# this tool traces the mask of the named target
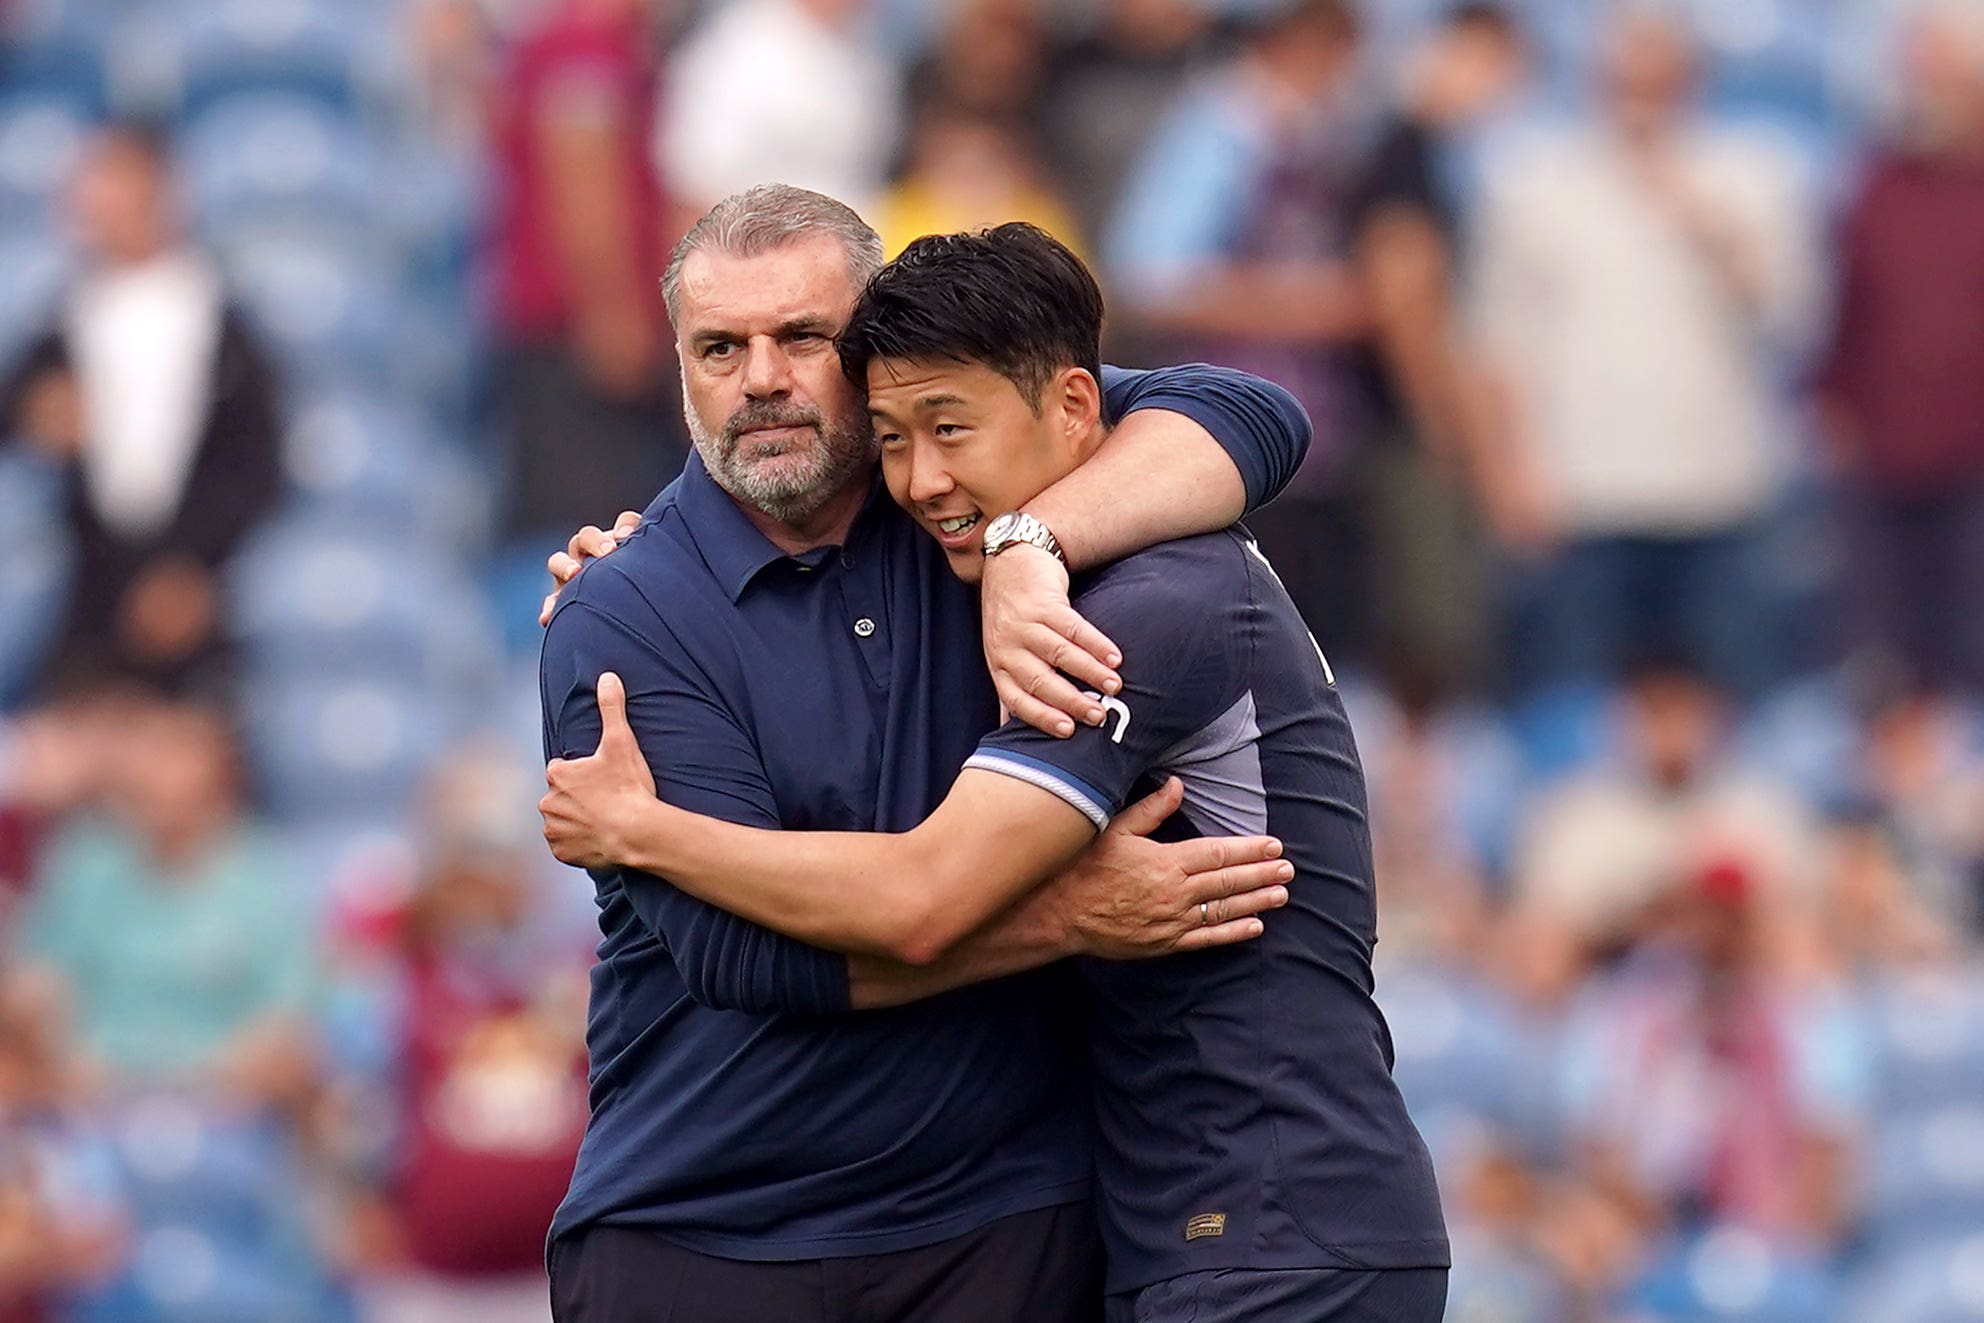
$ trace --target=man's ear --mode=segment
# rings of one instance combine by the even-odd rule
[[[1091,437],[1101,419],[1103,401],[1101,388],[1095,377],[1085,369],[1077,367],[1064,368],[1054,377],[1047,391],[1059,408],[1063,440],[1079,458],[1086,458],[1079,452]]]

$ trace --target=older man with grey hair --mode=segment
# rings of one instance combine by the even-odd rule
[[[879,490],[863,399],[841,370],[834,343],[881,251],[872,230],[831,198],[765,185],[722,201],[681,242],[665,281],[696,454],[632,530],[576,548],[603,551],[552,605],[541,672],[548,754],[583,759],[600,743],[600,694],[624,708],[664,801],[744,825],[782,829],[906,831],[934,810],[1004,699],[1015,714],[1058,734],[1100,719],[1121,658],[1067,606],[1068,574],[1147,545],[1227,525],[1287,481],[1308,442],[1307,421],[1286,392],[1243,374],[1203,368],[1103,375],[1115,432],[1087,466],[1032,502],[959,536],[988,538],[981,645],[979,600],[948,571],[945,553]],[[593,1114],[549,1250],[554,1312],[567,1323],[633,1319],[717,1323],[962,1323],[1096,1319],[1100,1310],[1099,1254],[1089,1207],[1088,1105],[1078,1044],[1051,970],[1004,978],[885,1010],[849,991],[949,976],[911,949],[824,950],[787,939],[629,868],[594,867],[602,935],[588,1027]],[[1080,951],[1129,958],[1248,939],[1280,873],[1268,840],[1155,844],[1145,838],[1178,801],[1170,786],[1128,812],[1079,863],[942,958],[976,970],[1025,968]]]

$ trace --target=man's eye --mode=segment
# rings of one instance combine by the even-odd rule
[[[901,433],[889,431],[878,431],[875,436],[879,444],[885,449],[898,449],[904,444],[905,439]]]
[[[933,428],[933,434],[940,439],[953,439],[963,434],[967,429],[961,425],[949,423],[940,423]]]
[[[717,342],[706,347],[703,353],[704,358],[714,359],[726,357],[738,347],[733,342]]]

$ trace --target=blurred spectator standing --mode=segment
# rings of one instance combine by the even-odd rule
[[[513,605],[542,597],[542,550],[606,511],[642,502],[675,474],[686,453],[686,441],[672,415],[664,370],[665,325],[658,284],[668,248],[660,194],[645,147],[655,99],[647,0],[552,0],[511,45],[495,92],[496,193],[492,240],[502,408],[511,449],[502,530],[516,561],[498,599],[515,618],[529,620],[529,608]]]
[[[1517,101],[1528,78],[1528,52],[1512,13],[1495,4],[1471,0],[1450,11],[1409,54],[1402,102],[1382,127],[1366,171],[1352,193],[1353,252],[1370,304],[1372,334],[1365,367],[1371,435],[1368,476],[1378,654],[1388,673],[1407,666],[1442,692],[1480,688],[1491,672],[1492,589],[1470,488],[1475,462],[1467,444],[1465,372],[1454,314],[1460,263],[1461,161],[1489,125]]]
[[[83,269],[62,299],[53,325],[31,344],[0,390],[0,414],[9,433],[61,476],[76,557],[59,636],[41,669],[44,676],[133,675],[167,686],[185,684],[222,659],[227,639],[220,569],[277,499],[281,478],[276,388],[262,350],[226,299],[219,274],[181,232],[167,145],[149,128],[123,124],[104,130],[89,144],[70,192],[70,220]]]
[[[1045,181],[1045,174],[1022,128],[1006,120],[960,105],[940,102],[925,107],[914,119],[907,173],[889,191],[875,212],[876,226],[891,256],[917,237],[978,229],[1012,220],[1032,222],[1079,251],[1083,245],[1070,212]]]
[[[718,200],[757,184],[776,181],[825,193],[866,214],[880,197],[897,144],[902,92],[900,72],[865,30],[869,0],[729,0],[716,6],[687,34],[669,62],[665,100],[655,132],[656,151],[676,212],[675,231],[681,232]]]
[[[1661,11],[1635,6],[1612,15],[1599,39],[1597,121],[1542,134],[1491,175],[1484,200],[1477,250],[1475,319],[1494,396],[1483,468],[1495,528],[1512,550],[1531,561],[1514,641],[1514,687],[1523,694],[1603,681],[1645,647],[1684,649],[1716,681],[1747,697],[1775,676],[1756,564],[1758,537],[1785,478],[1778,377],[1811,329],[1819,287],[1810,208],[1793,161],[1770,141],[1696,119],[1697,52],[1685,27]]]
[[[1081,234],[1102,234],[1113,208],[1154,127],[1162,122],[1179,89],[1203,60],[1203,44],[1211,28],[1211,11],[1194,0],[1104,0],[1093,27],[1053,53],[1044,92],[1043,137],[1059,178],[1063,182]]]
[[[1348,203],[1363,144],[1352,94],[1358,59],[1359,20],[1347,0],[1297,0],[1250,20],[1240,54],[1186,89],[1156,130],[1132,172],[1104,242],[1104,259],[1115,289],[1116,330],[1149,336],[1161,360],[1213,360],[1267,376],[1293,391],[1313,418],[1316,438],[1297,483],[1248,523],[1324,647],[1340,658],[1362,647],[1368,594],[1359,569],[1363,550],[1347,480],[1355,429],[1349,347],[1365,334],[1367,317],[1350,263]]]
[[[442,763],[425,796],[422,870],[395,934],[395,995],[381,1000],[393,1019],[383,1034],[398,1132],[372,1198],[362,1205],[376,1281],[365,1293],[367,1323],[524,1323],[549,1317],[542,1265],[546,1234],[569,1181],[588,1113],[584,1028],[590,943],[543,891],[537,834],[514,806],[512,767],[471,746]]]
[[[1975,605],[1984,601],[1984,337],[1977,325],[1984,299],[1984,12],[1972,4],[1936,3],[1913,20],[1897,80],[1906,102],[1901,130],[1875,152],[1841,227],[1838,258],[1840,290],[1833,341],[1818,382],[1823,416],[1836,452],[1854,645],[1905,667],[1925,684],[1977,694],[1984,689],[1984,626]]]
[[[1012,124],[1030,136],[1045,127],[1039,119],[1049,66],[1049,45],[1039,0],[954,0],[938,31],[932,48],[910,69],[905,86],[912,123],[938,103],[957,105]]]

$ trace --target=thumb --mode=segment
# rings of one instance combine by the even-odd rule
[[[602,727],[599,749],[604,752],[611,746],[638,749],[626,712],[626,692],[621,678],[611,671],[601,674],[595,688]]]
[[[1110,824],[1110,830],[1129,835],[1148,836],[1176,811],[1182,802],[1182,782],[1176,777],[1169,777],[1158,790],[1124,809]]]

